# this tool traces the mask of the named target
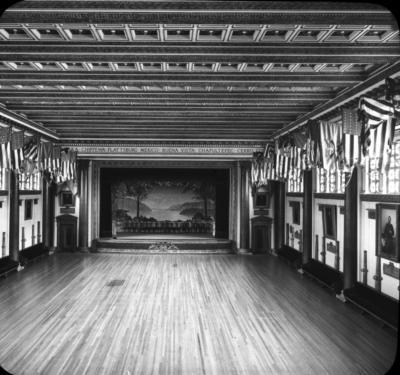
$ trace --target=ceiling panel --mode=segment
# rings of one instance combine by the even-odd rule
[[[55,1],[32,0],[19,2],[5,11],[0,19],[0,101],[2,107],[20,114],[64,140],[172,140],[213,140],[242,142],[255,141],[268,141],[274,133],[302,120],[322,106],[356,87],[400,60],[399,30],[392,14],[385,8],[372,4],[321,2],[201,1]]]

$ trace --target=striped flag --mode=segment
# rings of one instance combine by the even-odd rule
[[[1,152],[0,159],[0,164],[1,168],[8,169],[12,169],[11,160],[10,137],[11,139],[11,127],[5,128],[1,128],[0,126],[0,146],[1,144],[0,151]]]
[[[364,156],[368,156],[374,158],[378,158],[380,162],[380,168],[383,173],[389,164],[389,154],[395,129],[394,109],[392,104],[386,102],[364,97],[362,97],[359,104],[359,108],[362,114],[363,120],[363,126],[361,138]]]
[[[71,155],[70,158],[70,170],[71,180],[75,180],[77,179],[76,170],[77,152],[78,151],[72,151],[70,150]]]
[[[59,145],[53,145],[52,161],[53,163],[53,171],[59,171],[61,167],[61,146]]]
[[[360,163],[361,154],[361,150],[360,137],[362,125],[358,120],[357,110],[347,108],[343,108],[342,111],[343,137],[344,164],[346,168],[352,168],[354,164]]]
[[[49,172],[53,171],[52,161],[53,155],[53,144],[50,142],[44,142],[42,146],[42,154],[43,170],[45,170]]]
[[[309,120],[307,126],[308,136],[308,140],[306,145],[307,149],[307,163],[309,168],[316,166],[320,166],[321,162],[322,154],[322,148],[320,134],[320,127],[318,121],[314,120]]]
[[[18,131],[20,132],[15,132],[11,134],[11,148],[13,156],[13,168],[14,170],[19,172],[21,170],[24,159],[23,149],[24,145],[24,131]]]
[[[337,123],[333,123],[325,121],[320,121],[320,129],[322,156],[322,167],[327,170],[334,169],[338,168],[338,163],[340,154],[340,150],[342,138],[342,130],[341,126]]]

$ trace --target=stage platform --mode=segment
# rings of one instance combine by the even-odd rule
[[[179,253],[202,254],[226,254],[233,253],[233,244],[232,240],[215,238],[208,235],[178,234],[132,234],[128,235],[124,234],[115,238],[100,238],[95,241],[95,251],[101,253],[130,253],[134,254],[153,253]]]

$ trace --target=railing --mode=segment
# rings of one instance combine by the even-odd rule
[[[155,222],[138,222],[126,223],[122,224],[117,222],[117,232],[152,233],[212,233],[213,227],[213,222],[182,222],[160,221]]]

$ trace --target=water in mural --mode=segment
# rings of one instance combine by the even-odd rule
[[[113,234],[134,233],[193,233],[214,234],[215,229],[215,183],[211,180],[203,180],[175,178],[124,178],[113,182],[111,189],[112,199],[113,227]]]

